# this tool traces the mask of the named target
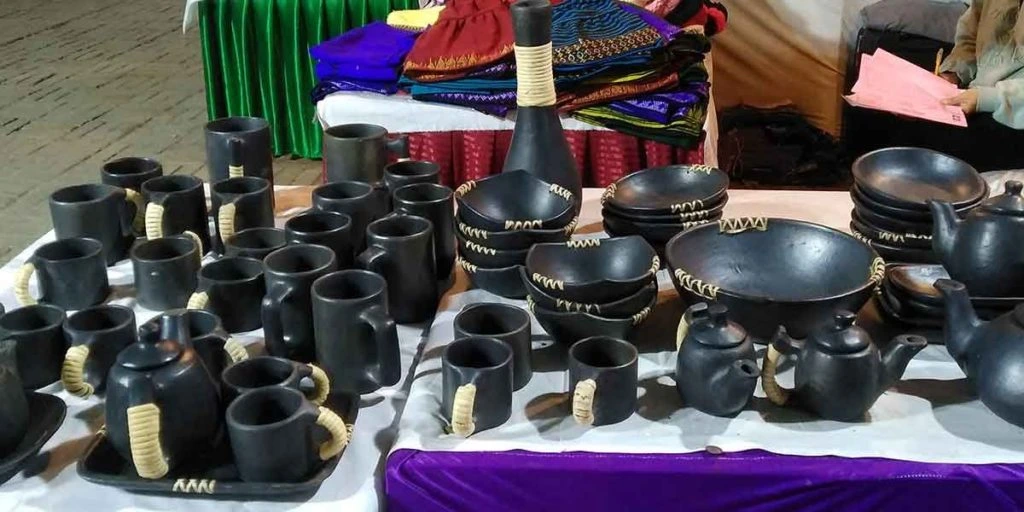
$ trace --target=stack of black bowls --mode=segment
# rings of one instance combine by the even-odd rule
[[[641,170],[621,178],[606,189],[602,197],[604,229],[611,236],[640,235],[662,255],[666,243],[678,233],[687,229],[720,219],[728,199],[729,177],[724,171],[708,166],[690,166],[680,165]]]
[[[940,329],[944,326],[945,310],[945,299],[933,284],[940,279],[949,279],[949,275],[941,265],[934,264],[916,265],[907,265],[890,265],[879,290],[878,301],[884,314],[888,317],[901,323],[920,328]],[[993,319],[1013,309],[1021,302],[1021,298],[1009,297],[971,297],[972,304],[980,318]]]
[[[964,216],[988,196],[989,187],[976,170],[965,162],[933,150],[917,148],[886,148],[866,154],[854,162],[852,170],[855,183],[850,191],[854,204],[850,227],[853,234],[873,247],[888,262],[933,263],[938,260],[931,248],[932,216],[928,206],[928,200],[942,200],[952,203],[960,216]]]
[[[578,221],[576,214],[579,199],[564,187],[546,182],[524,171],[513,170],[479,180],[464,183],[455,192],[458,209],[456,217],[459,264],[476,287],[507,298],[525,299],[526,293],[520,272],[531,246],[538,243],[565,242],[571,237]]]

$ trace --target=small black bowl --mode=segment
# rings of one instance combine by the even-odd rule
[[[664,215],[656,214],[638,214],[625,210],[620,209],[610,202],[603,203],[602,215],[608,214],[616,216],[625,220],[646,223],[663,223],[674,224],[705,220],[720,217],[724,208],[728,202],[728,194],[725,194],[718,202],[712,205],[708,205],[705,209]]]
[[[864,193],[875,199],[897,207],[921,210],[928,210],[927,201],[932,199],[950,202],[956,207],[966,206],[979,201],[988,195],[988,187],[975,168],[963,161],[930,149],[903,147],[892,147],[869,152],[857,159],[852,166],[852,173],[855,181]]]
[[[562,228],[550,229],[528,229],[512,231],[490,231],[473,227],[465,223],[457,212],[456,217],[457,230],[465,239],[497,249],[504,250],[515,250],[528,249],[536,243],[553,243],[564,242],[570,239],[578,223],[578,218],[573,219],[568,225]]]
[[[630,317],[643,309],[658,292],[658,283],[652,276],[651,282],[633,294],[614,301],[603,303],[582,303],[570,301],[552,296],[537,286],[531,281],[524,268],[521,273],[529,297],[541,308],[558,312],[583,312],[606,318],[621,318]]]
[[[707,219],[676,223],[639,222],[625,219],[606,209],[602,211],[604,225],[609,233],[613,233],[617,236],[639,235],[653,244],[664,244],[677,234],[688,229],[703,225],[709,222],[714,222],[721,218],[721,212]]]
[[[611,205],[618,210],[636,215],[668,215],[705,209],[715,204],[724,196],[729,185],[729,179],[726,173],[713,167],[701,165],[691,166],[678,165],[641,170],[630,174],[609,185],[602,197],[602,203]]]
[[[469,181],[461,185],[455,192],[460,218],[469,226],[491,231],[510,231],[528,229],[554,229],[566,227],[575,218],[578,199],[567,189],[544,181],[522,170],[513,170],[479,180]]]
[[[525,287],[520,276],[520,269],[523,265],[517,265],[505,268],[496,268],[492,269],[476,266],[460,257],[455,261],[467,274],[471,282],[475,287],[505,298],[516,299],[524,299],[527,295]]]
[[[931,248],[932,240],[930,235],[917,235],[910,233],[895,233],[877,228],[859,220],[855,216],[851,221],[850,226],[851,230],[863,235],[870,240],[905,248],[927,249]]]
[[[855,209],[853,210],[859,218],[875,226],[893,232],[923,234],[931,234],[933,226],[931,221],[921,222],[908,221],[895,218],[878,213],[863,206],[854,199]]]
[[[582,339],[597,336],[609,336],[630,341],[632,333],[650,316],[657,303],[656,293],[649,303],[632,316],[624,318],[608,318],[581,312],[563,312],[548,310],[537,305],[532,298],[527,297],[527,307],[534,315],[540,325],[556,342],[570,345]]]
[[[637,292],[647,284],[660,268],[660,260],[653,248],[640,236],[629,236],[616,238],[576,240],[560,244],[537,244],[529,252],[525,264],[528,275],[533,282],[552,296],[576,302],[596,303],[609,302]]]
[[[873,239],[853,228],[851,223],[851,231],[852,235],[873,248],[886,261],[892,263],[936,263],[938,259],[937,255],[930,249],[926,249],[907,247]]]
[[[523,264],[530,249],[512,250],[502,250],[493,248],[465,239],[462,235],[456,234],[458,245],[458,254],[465,260],[471,264],[481,267],[490,268],[502,268],[519,265]]]

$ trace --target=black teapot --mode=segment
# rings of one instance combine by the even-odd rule
[[[963,220],[959,219],[953,206],[946,202],[929,201],[933,219],[933,248],[952,279],[964,283],[972,296],[983,297],[1018,297],[1024,295],[1024,251],[1020,251],[1019,244],[1024,237],[1024,184],[1018,181],[1008,181],[1005,186],[1005,193],[986,200]]]
[[[686,404],[706,413],[719,416],[734,415],[745,407],[753,394],[760,373],[756,363],[753,343],[743,328],[727,318],[728,310],[724,305],[699,303],[688,308],[677,332],[678,352],[675,378],[677,389]]]
[[[189,324],[186,310],[177,310],[163,314],[159,323],[148,324],[147,328],[140,329],[139,340],[122,350],[109,374],[106,403],[106,424],[108,440],[126,460],[132,461],[140,478],[159,479],[182,460],[208,452],[221,435],[223,422],[218,387],[189,341]]]
[[[945,320],[944,337],[947,350],[964,372],[977,391],[978,397],[996,415],[1017,426],[1024,426],[1024,381],[1020,377],[1020,366],[1024,360],[1024,305],[1018,305],[1014,310],[988,322],[980,320],[973,307],[967,289],[963,283],[941,278],[934,285],[942,294],[945,300]]]
[[[905,335],[897,336],[881,353],[875,346],[866,332],[853,324],[856,317],[852,312],[842,311],[835,315],[833,326],[812,334],[807,341],[790,338],[784,327],[780,327],[768,348],[762,372],[762,386],[768,398],[777,405],[785,405],[791,392],[780,387],[776,380],[776,367],[780,354],[796,354],[796,361],[793,393],[805,407],[825,419],[840,421],[853,421],[863,416],[881,394],[901,378],[910,360],[927,345],[927,340],[921,336]]]

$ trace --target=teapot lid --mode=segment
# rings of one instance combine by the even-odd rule
[[[1005,190],[1003,194],[988,199],[982,203],[979,209],[988,212],[1003,215],[1024,216],[1024,195],[1021,194],[1024,189],[1024,183],[1013,180],[1005,182]]]
[[[822,330],[811,336],[811,341],[829,353],[852,353],[860,351],[870,346],[871,342],[868,334],[861,328],[854,325],[857,315],[848,311],[841,311],[836,313],[833,325]]]
[[[163,366],[179,358],[184,348],[180,341],[164,336],[161,328],[157,324],[152,327],[140,329],[138,340],[122,350],[118,356],[117,361],[119,365],[134,370],[147,370]]]
[[[746,340],[747,335],[744,329],[737,324],[728,320],[728,308],[720,304],[712,304],[700,303],[690,307],[689,312],[691,316],[690,323],[691,327],[689,331],[692,339],[703,345],[721,348],[728,348],[737,346]]]

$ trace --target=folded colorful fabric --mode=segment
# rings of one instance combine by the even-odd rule
[[[436,23],[423,33],[413,46],[406,59],[404,66],[404,73],[413,77],[420,73],[432,74],[447,73],[465,73],[474,69],[488,66],[512,55],[514,38],[509,7],[513,0],[450,0],[440,15]]]
[[[310,48],[309,52],[313,60],[339,66],[348,65],[399,68],[418,37],[418,33],[389,26],[382,22],[375,22],[368,25],[348,31]]]
[[[311,93],[311,99],[314,104],[318,102],[328,95],[333,93],[342,91],[371,92],[385,95],[389,95],[397,93],[398,89],[394,83],[380,83],[339,80],[320,80],[314,87]]]

